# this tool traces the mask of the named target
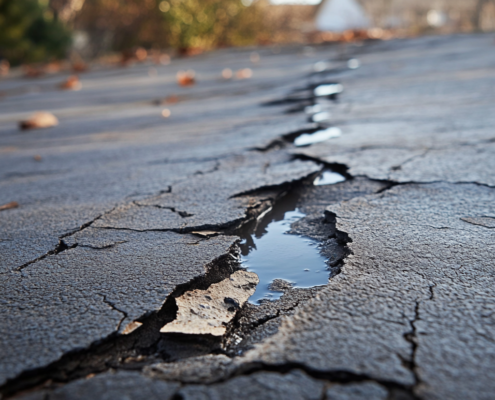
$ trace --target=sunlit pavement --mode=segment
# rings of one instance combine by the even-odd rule
[[[13,76],[0,81],[0,255],[1,308],[0,381],[3,395],[34,399],[184,398],[352,399],[491,399],[495,390],[494,284],[495,224],[495,115],[494,111],[495,56],[493,35],[459,35],[345,45],[227,50],[172,61],[171,65],[138,64],[125,68],[97,66],[79,76],[80,90],[60,90],[69,74],[60,73],[32,79]],[[269,224],[293,216],[290,233],[314,247],[308,260],[325,259],[328,284],[303,284],[304,273],[313,274],[311,261],[301,261],[300,269],[288,279],[273,273],[271,287],[263,280],[262,292],[278,294],[258,303],[234,298],[240,289],[228,281],[241,266],[256,271],[245,258]],[[19,123],[38,111],[53,113],[59,124],[45,129],[19,130]],[[223,328],[194,333],[164,328],[179,316],[197,327],[203,318]],[[191,301],[189,310],[178,312],[175,298],[199,297],[209,287],[211,299]],[[195,85],[178,86],[176,73],[193,69]],[[342,84],[342,93],[322,93],[321,84]],[[283,249],[278,239],[271,242],[275,253]]]

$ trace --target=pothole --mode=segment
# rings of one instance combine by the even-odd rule
[[[249,271],[257,274],[260,281],[254,294],[250,297],[249,302],[256,305],[262,299],[277,300],[283,293],[272,289],[271,284],[275,279],[279,279],[290,282],[295,288],[307,288],[327,284],[329,276],[325,257],[320,254],[319,242],[310,238],[290,233],[291,225],[306,216],[297,208],[298,194],[291,193],[276,203],[274,207],[264,215],[244,227],[238,234],[242,239],[240,244],[241,250],[241,264]]]

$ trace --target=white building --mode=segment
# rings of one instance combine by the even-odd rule
[[[371,23],[362,6],[355,0],[323,0],[323,1],[318,10],[315,21],[317,30],[322,31],[342,32],[346,30],[355,29],[366,29],[370,27]]]

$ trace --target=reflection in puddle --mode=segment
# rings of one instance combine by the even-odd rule
[[[330,120],[331,115],[329,112],[323,111],[325,112],[320,112],[313,115],[311,118],[313,122],[322,122]]]
[[[321,112],[323,108],[322,107],[320,104],[314,104],[316,105],[306,106],[304,110],[306,114],[313,114]]]
[[[294,145],[299,147],[313,144],[326,141],[327,140],[341,136],[341,130],[336,127],[332,127],[309,134],[303,134],[298,137],[294,140]]]
[[[354,58],[349,60],[347,64],[349,69],[357,69],[359,68],[361,64],[359,60]]]
[[[326,96],[330,96],[338,94],[342,92],[343,90],[343,85],[338,83],[334,83],[332,84],[326,84],[318,86],[314,89],[314,95],[317,97]]]
[[[313,183],[315,186],[319,186],[330,185],[345,181],[346,178],[340,174],[335,172],[329,171],[324,171],[321,175],[316,178]]]
[[[314,71],[317,72],[321,72],[326,70],[329,69],[330,65],[328,62],[324,61],[319,61],[314,64]]]
[[[293,287],[304,288],[327,284],[329,277],[325,258],[319,253],[317,241],[304,237],[287,233],[290,229],[291,224],[306,216],[296,208],[297,198],[291,194],[277,203],[275,207],[259,221],[254,221],[246,226],[240,235],[243,240],[240,245],[242,253],[242,263],[244,267],[258,275],[260,282],[249,301],[254,304],[263,299],[274,300],[280,298],[283,293],[269,290],[270,283],[275,279],[282,279],[293,283]]]

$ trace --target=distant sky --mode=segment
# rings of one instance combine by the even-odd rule
[[[273,4],[279,5],[277,4],[295,4],[314,5],[318,4],[323,0],[271,0],[269,1]]]

